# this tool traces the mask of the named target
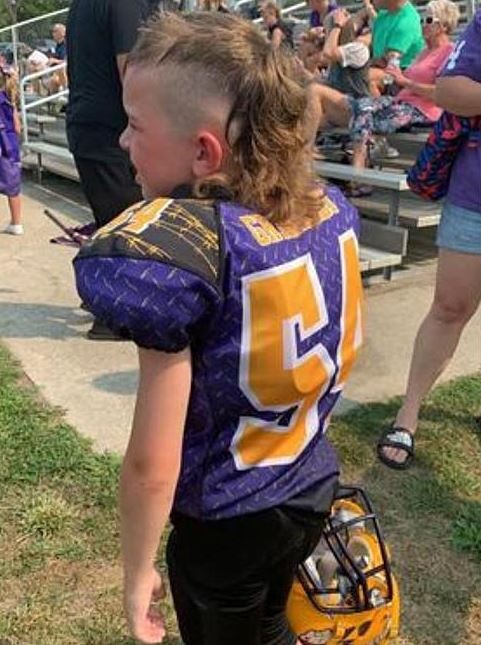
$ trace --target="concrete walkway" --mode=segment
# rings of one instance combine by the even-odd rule
[[[22,365],[27,375],[38,387],[45,398],[51,403],[65,409],[68,421],[83,434],[92,438],[96,448],[123,451],[129,432],[136,387],[136,352],[132,343],[88,342],[84,335],[91,322],[91,316],[78,308],[79,301],[74,288],[71,263],[75,249],[49,244],[49,238],[60,232],[42,213],[46,206],[61,214],[64,221],[71,223],[89,221],[89,210],[27,182],[25,187],[24,214],[26,232],[23,237],[0,236],[0,338]],[[347,402],[362,402],[381,399],[402,393],[415,333],[431,301],[435,264],[429,263],[424,268],[408,271],[390,284],[377,284],[367,290],[367,309],[366,344],[346,391]],[[481,313],[478,313],[466,332],[453,362],[444,378],[475,372],[480,366],[480,341]],[[4,216],[0,228],[8,222]]]

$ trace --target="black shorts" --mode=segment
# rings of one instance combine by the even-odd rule
[[[182,638],[185,645],[295,645],[296,638],[289,628],[285,614],[285,607],[297,567],[312,551],[320,538],[325,516],[319,516],[319,522],[312,523],[312,513],[308,522],[302,522],[298,511],[294,517],[287,508],[278,507],[250,515],[215,521],[200,521],[175,513],[171,516],[174,527],[168,542],[167,555],[170,583]]]
[[[114,218],[131,205],[143,199],[140,187],[135,181],[135,172],[127,154],[119,151],[118,157],[109,161],[91,158],[74,156],[75,162],[80,178],[82,187],[93,213],[94,218],[98,227],[103,226]]]

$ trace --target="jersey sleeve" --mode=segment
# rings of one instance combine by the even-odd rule
[[[91,242],[84,246],[74,260],[74,267],[78,294],[92,314],[123,337],[133,340],[138,346],[169,352],[177,352],[195,343],[210,327],[217,314],[222,301],[220,289],[220,246],[214,207],[192,200],[156,200],[127,211],[98,232]]]

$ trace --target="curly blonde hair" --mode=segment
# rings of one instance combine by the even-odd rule
[[[314,189],[311,155],[307,148],[304,125],[307,103],[306,91],[299,80],[293,59],[281,51],[274,50],[252,23],[231,15],[212,13],[191,13],[187,14],[164,14],[153,17],[141,31],[140,38],[130,55],[128,64],[149,68],[156,75],[162,66],[162,82],[171,77],[163,108],[170,109],[174,122],[179,128],[183,118],[187,128],[216,98],[228,106],[229,114],[225,128],[225,137],[230,148],[222,172],[202,180],[194,187],[198,196],[207,194],[213,184],[227,187],[234,200],[262,213],[274,223],[288,222],[292,224],[317,215],[320,205],[320,192]]]

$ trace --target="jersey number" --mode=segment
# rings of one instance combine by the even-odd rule
[[[336,357],[332,357],[322,343],[314,339],[329,322],[324,293],[310,254],[271,269],[252,274],[243,278],[243,317],[240,369],[240,388],[253,406],[259,411],[272,413],[273,421],[252,417],[241,417],[230,448],[238,469],[288,464],[296,460],[309,442],[321,430],[318,409],[319,401],[330,385],[333,390],[341,390],[361,342],[361,291],[356,238],[351,230],[340,237],[340,250],[343,293],[341,335]],[[306,350],[299,356],[298,347],[304,343]]]

